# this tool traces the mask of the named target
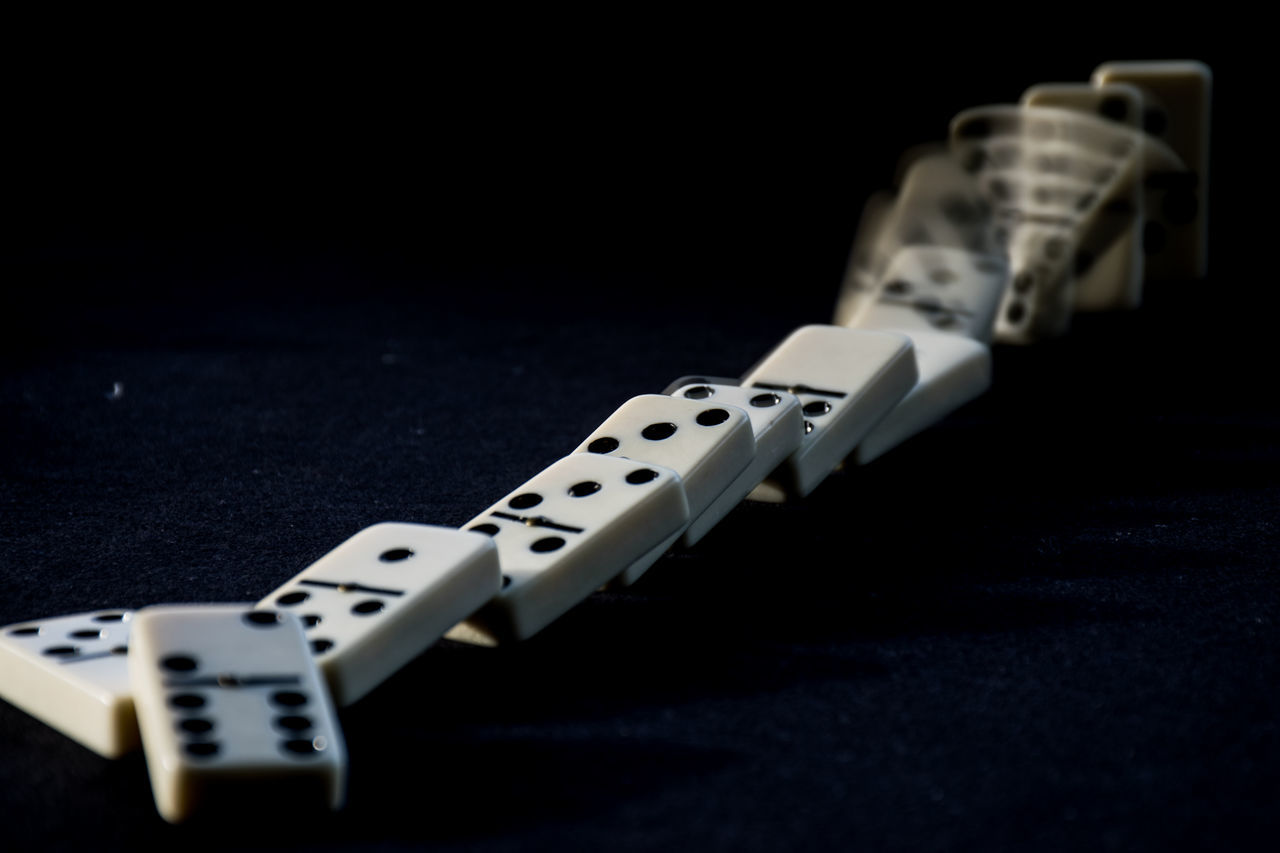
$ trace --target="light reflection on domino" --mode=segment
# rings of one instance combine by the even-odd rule
[[[136,612],[129,666],[139,726],[158,812],[170,823],[182,822],[202,810],[235,814],[288,805],[341,807],[345,792],[346,754],[333,705],[305,638],[301,621],[293,614],[253,609],[248,605],[177,605],[145,608]]]
[[[115,758],[138,747],[139,739],[126,661],[133,614],[130,610],[104,610],[14,624],[0,629],[0,697],[105,757]]]
[[[387,522],[360,531],[259,602],[258,607],[293,611],[301,616],[314,654],[339,707],[355,702],[440,638],[446,630],[487,602],[500,589],[501,575],[495,545],[489,537],[445,527]]]
[[[691,519],[683,485],[677,473],[660,466],[590,453],[578,453],[562,458],[467,523],[463,528],[493,536],[504,577],[504,588],[483,608],[445,634],[448,639],[489,646],[529,638],[627,568],[641,572],[658,559],[687,527]]]
[[[741,380],[744,387],[793,393],[800,399],[807,432],[798,449],[749,495],[749,499],[770,502],[809,495],[914,385],[918,376],[909,338],[897,333],[818,325],[799,327]]]
[[[676,472],[683,484],[692,521],[680,540],[688,546],[697,541],[745,496],[745,490],[727,505],[718,501],[728,488],[736,485],[757,454],[751,421],[746,411],[725,399],[706,401],[702,398],[650,394],[631,398],[603,422],[574,452],[603,454],[658,465]],[[628,567],[616,579],[623,585],[635,582],[643,571]]]

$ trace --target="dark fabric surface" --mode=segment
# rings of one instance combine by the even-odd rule
[[[1275,558],[1280,455],[1270,332],[1275,300],[1242,216],[1252,168],[1239,156],[1253,67],[1190,42],[1131,52],[1118,43],[959,65],[959,47],[899,79],[831,38],[776,54],[750,49],[651,54],[509,63],[492,86],[473,65],[380,61],[349,80],[342,60],[227,79],[195,58],[167,75],[147,66],[45,87],[30,96],[27,162],[8,259],[0,401],[0,624],[98,608],[257,599],[364,526],[386,520],[458,525],[566,452],[623,401],[693,372],[737,376],[798,324],[827,321],[863,198],[890,183],[898,151],[944,134],[948,115],[968,105],[1015,98],[1034,81],[1083,78],[1102,59],[1177,54],[1209,60],[1218,75],[1212,275],[1151,290],[1141,312],[1079,318],[1069,337],[1029,348],[997,347],[992,393],[870,466],[834,476],[801,504],[740,506],[694,550],[662,559],[634,589],[597,594],[527,644],[494,651],[441,642],[341,716],[350,752],[349,806],[339,814],[173,828],[156,817],[141,754],[111,763],[0,703],[0,809],[5,849],[129,847],[544,849],[1272,849],[1280,821],[1280,577]]]

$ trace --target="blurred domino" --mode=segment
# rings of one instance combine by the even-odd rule
[[[1074,304],[1075,310],[1107,310],[1136,308],[1140,304],[1144,273],[1142,242],[1144,201],[1141,180],[1127,181],[1104,206],[1097,223],[1082,238],[1082,253],[1078,259]],[[1033,86],[1023,93],[1021,103],[1030,107],[1059,107],[1097,116],[1135,130],[1141,129],[1143,106],[1141,89],[1125,84],[1090,85],[1086,84],[1058,83]],[[1142,161],[1140,151],[1135,157],[1135,173],[1141,175]]]
[[[808,495],[915,385],[917,373],[910,340],[901,334],[818,325],[799,327],[743,378],[743,387],[796,394],[802,404],[806,434],[799,447],[748,497],[753,500],[772,502]]]
[[[1204,276],[1207,266],[1207,242],[1210,124],[1212,73],[1208,66],[1198,61],[1105,62],[1092,72],[1093,85],[1129,84],[1141,88],[1144,98],[1143,131],[1167,145],[1180,160],[1183,168],[1149,168],[1145,176],[1146,202],[1143,240],[1148,281]]]
[[[339,707],[355,702],[440,638],[447,629],[471,614],[498,592],[502,580],[495,546],[488,537],[451,528],[401,523],[380,523],[359,532],[259,602],[258,607],[293,611],[301,616],[318,663]]]
[[[464,528],[493,536],[504,576],[502,589],[485,607],[446,633],[449,639],[489,646],[530,637],[623,571],[642,572],[669,548],[690,523],[688,502],[678,474],[656,465],[591,453],[576,453],[559,460],[469,522]]]
[[[913,330],[911,334],[919,375],[916,385],[859,444],[853,455],[853,462],[865,465],[916,434],[930,427],[961,406],[984,393],[991,385],[991,358],[989,348],[983,343],[958,335]]]
[[[740,387],[734,379],[731,384],[703,382],[685,385],[672,391],[673,396],[720,403],[739,408],[747,413],[754,438],[755,455],[751,463],[714,501],[690,527],[681,539],[681,544],[687,547],[694,544],[771,473],[779,464],[799,447],[804,437],[804,421],[799,400],[795,395],[780,391],[765,391]]]
[[[181,822],[201,810],[239,816],[247,811],[277,810],[286,805],[341,807],[344,795],[346,756],[334,709],[296,616],[242,605],[188,605],[144,608],[136,613],[129,664],[140,729],[157,809],[168,822]]]
[[[628,400],[575,449],[574,453],[593,453],[634,460],[668,468],[679,475],[688,501],[691,524],[681,537],[685,544],[693,544],[745,496],[745,491],[726,506],[716,501],[750,466],[756,454],[751,421],[744,410],[723,400],[705,402],[701,399],[652,394],[638,396]],[[623,584],[633,583],[643,571],[627,568],[617,578]]]
[[[940,246],[906,246],[896,253],[878,286],[875,299],[866,301],[859,312],[843,324],[849,328],[888,329],[910,334],[916,331],[943,331],[985,341],[990,339],[996,312],[1002,299],[1008,276],[1008,268],[1002,256],[976,253]]]
[[[0,629],[0,697],[105,757],[115,758],[139,746],[139,738],[130,688],[126,655],[133,615],[129,610],[105,610],[35,621],[23,622]]]

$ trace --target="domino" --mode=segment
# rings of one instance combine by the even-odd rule
[[[138,747],[139,738],[127,668],[127,655],[133,612],[128,610],[104,610],[9,625],[0,630],[0,697],[106,758],[116,758]]]
[[[502,590],[478,612],[446,633],[448,639],[488,646],[527,639],[624,570],[640,573],[659,558],[690,525],[689,505],[678,474],[663,467],[595,453],[575,453],[561,459],[466,524],[464,528],[493,537],[504,576]]]
[[[1128,83],[1142,89],[1144,100],[1143,131],[1167,145],[1180,162],[1177,166],[1149,167],[1144,179],[1146,221],[1143,236],[1147,280],[1163,280],[1201,277],[1206,273],[1208,250],[1209,149],[1212,73],[1208,66],[1198,61],[1105,62],[1093,71],[1091,82],[1097,87]]]
[[[739,408],[748,414],[755,450],[754,459],[695,521],[681,538],[680,545],[691,547],[800,446],[805,434],[800,400],[788,392],[742,388],[734,380],[731,384],[702,382],[687,384],[673,391],[672,396],[719,403]]]
[[[403,523],[381,523],[362,530],[260,601],[256,607],[293,611],[302,617],[311,648],[337,705],[342,707],[358,700],[439,639],[446,630],[485,604],[500,589],[501,577],[496,548],[490,537],[451,528]]]
[[[859,444],[852,456],[852,461],[860,465],[867,464],[940,420],[987,390],[991,383],[991,352],[984,343],[959,335],[914,330],[911,334],[919,377],[913,388]]]
[[[749,467],[757,452],[750,419],[743,409],[720,400],[709,402],[693,396],[641,395],[628,400],[575,449],[575,453],[603,454],[664,467],[678,474],[685,490],[691,521],[680,540],[690,545],[696,542],[745,496],[745,491],[727,505],[716,501]],[[629,567],[617,579],[624,585],[634,582],[645,569],[637,571]],[[714,505],[715,513],[707,514]]]
[[[875,300],[865,302],[861,310],[842,325],[852,328],[887,329],[912,334],[916,331],[940,331],[962,335],[981,341],[989,341],[996,312],[1001,302],[1008,277],[1008,265],[1003,257],[938,246],[908,246],[899,250],[882,277]]]
[[[817,325],[799,327],[743,378],[742,386],[761,390],[793,393],[800,399],[806,433],[800,445],[769,477],[751,492],[747,499],[778,503],[790,497],[807,497],[914,385],[918,376],[909,338],[897,333]]]
[[[136,612],[129,666],[139,725],[157,809],[165,820],[177,824],[202,810],[235,814],[288,804],[341,806],[344,798],[346,755],[334,708],[296,616],[242,605],[188,605],[145,608]]]
[[[836,309],[837,325],[845,325],[863,309],[866,303],[875,300],[876,288],[891,260],[902,247],[912,245],[944,246],[978,252],[991,252],[991,206],[973,177],[954,154],[925,149],[913,156],[905,167],[898,196],[891,201],[884,195],[873,196],[865,206]]]
[[[1074,302],[1074,310],[1094,311],[1136,308],[1141,302],[1144,268],[1141,240],[1144,202],[1141,181],[1131,180],[1118,189],[1113,199],[1104,206],[1097,224],[1082,239],[1082,256],[1078,262]],[[1133,130],[1141,129],[1143,106],[1141,89],[1125,84],[1092,85],[1063,83],[1035,85],[1024,92],[1020,102],[1027,107],[1059,107],[1097,116]],[[1141,173],[1142,155],[1140,150],[1135,156],[1135,167]]]

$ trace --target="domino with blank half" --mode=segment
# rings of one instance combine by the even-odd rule
[[[381,523],[362,530],[263,599],[256,607],[295,612],[302,618],[312,650],[339,707],[355,702],[440,638],[445,631],[487,602],[500,589],[501,575],[495,546],[489,537],[452,528],[402,523]]]
[[[687,498],[691,523],[680,539],[690,545],[697,541],[745,496],[745,491],[727,505],[718,501],[726,490],[737,483],[757,455],[751,420],[742,408],[706,398],[647,394],[629,399],[573,451],[606,455],[662,466],[679,474]],[[637,569],[628,566],[616,579],[623,585],[633,583],[648,566]]]
[[[9,625],[0,630],[0,697],[105,757],[113,759],[139,746],[139,739],[126,661],[133,614],[130,610],[104,610]]]
[[[492,536],[503,573],[503,588],[487,605],[445,634],[451,640],[489,646],[529,638],[625,570],[643,571],[661,556],[687,528],[691,519],[683,485],[677,473],[659,466],[593,453],[575,453],[561,459],[464,525],[465,529]]]
[[[809,495],[915,385],[917,372],[910,339],[901,334],[812,324],[795,330],[742,379],[742,387],[796,394],[801,403],[806,433],[799,447],[764,481],[750,493],[749,500],[776,502]]]

